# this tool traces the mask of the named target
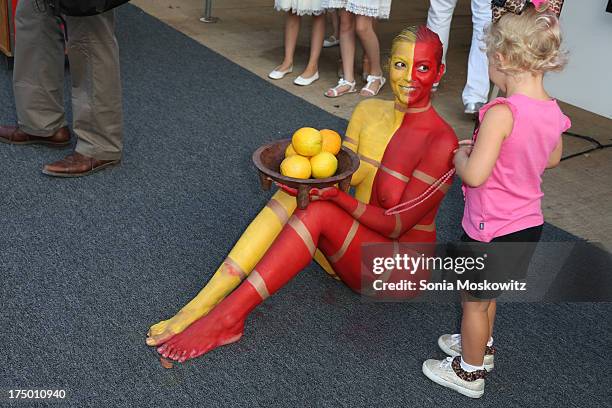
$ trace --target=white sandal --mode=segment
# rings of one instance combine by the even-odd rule
[[[336,86],[331,88],[323,94],[327,97],[334,98],[345,95],[345,94],[349,94],[357,92],[356,87],[356,81],[351,82],[347,81],[343,78],[341,78]],[[345,86],[349,86],[349,89],[343,92],[339,91],[339,87],[340,88]],[[334,95],[327,95],[330,90]]]
[[[370,96],[374,96],[378,95],[378,94],[385,84],[386,80],[384,76],[367,75],[367,84],[360,90],[367,92],[371,94]],[[380,85],[376,92],[369,88],[376,80],[380,81]]]

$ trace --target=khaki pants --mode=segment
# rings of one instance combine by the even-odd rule
[[[121,158],[122,146],[122,103],[118,46],[114,32],[114,11],[89,17],[65,17],[68,29],[68,42],[67,46],[72,85],[73,130],[78,138],[76,152],[101,160],[115,160]],[[50,136],[60,128],[67,125],[64,108],[64,37],[58,22],[50,10],[44,9],[44,0],[20,0],[16,12],[16,39],[13,83],[19,127],[25,132],[38,136]]]

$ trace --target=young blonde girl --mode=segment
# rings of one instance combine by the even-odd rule
[[[544,222],[541,207],[541,176],[545,169],[558,166],[562,151],[561,134],[570,127],[570,121],[561,111],[556,101],[549,96],[543,86],[543,77],[546,72],[562,70],[565,62],[558,19],[552,12],[537,12],[533,6],[529,6],[521,15],[507,14],[489,28],[485,38],[491,80],[505,93],[506,98],[498,98],[484,106],[479,112],[481,123],[473,138],[473,143],[459,148],[454,158],[455,170],[464,183],[465,206],[462,224],[464,231],[463,242],[489,243],[496,242],[538,242]],[[495,293],[463,292],[462,297],[463,314],[460,334],[442,335],[438,342],[441,349],[450,356],[444,360],[426,360],[423,365],[423,373],[432,381],[476,399],[484,394],[484,375],[493,368],[494,354],[492,333],[496,309]],[[488,259],[488,263],[497,265],[496,273],[507,280],[524,278],[533,250],[533,245],[512,246],[512,263],[506,259]],[[489,244],[485,248],[494,249]]]

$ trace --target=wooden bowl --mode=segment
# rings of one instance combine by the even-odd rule
[[[260,147],[254,153],[252,157],[254,163],[258,170],[262,187],[265,190],[269,190],[273,181],[275,181],[298,190],[297,201],[299,209],[304,209],[308,206],[309,200],[309,190],[312,188],[321,188],[330,187],[338,184],[339,188],[346,192],[349,190],[351,176],[356,172],[360,165],[360,161],[357,155],[352,151],[343,146],[340,151],[336,156],[338,160],[338,168],[335,175],[331,177],[319,179],[300,179],[283,176],[280,172],[280,164],[284,160],[286,147],[291,143],[291,139],[283,139]]]

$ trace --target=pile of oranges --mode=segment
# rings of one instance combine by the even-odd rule
[[[309,127],[305,127],[297,130],[293,135],[292,140],[285,152],[285,157],[280,166],[281,174],[288,177],[303,179],[314,178],[319,179],[333,176],[337,172],[338,162],[336,156],[340,152],[342,140],[339,134],[332,130],[327,129],[319,130]]]

